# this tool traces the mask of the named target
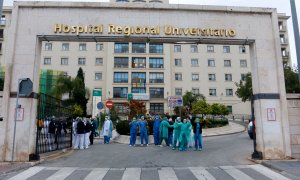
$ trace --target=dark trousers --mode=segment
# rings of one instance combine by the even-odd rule
[[[89,135],[90,143],[92,146],[93,144],[94,136],[94,132],[91,132],[90,137]]]

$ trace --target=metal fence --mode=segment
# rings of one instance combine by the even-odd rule
[[[36,148],[36,154],[38,154],[57,150],[62,149],[68,148],[72,146],[72,126],[71,109],[64,107],[62,101],[54,98],[45,94],[41,94],[39,95],[37,124]]]

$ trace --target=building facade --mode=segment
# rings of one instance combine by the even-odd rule
[[[126,113],[127,109],[123,106],[124,102],[128,102],[128,94],[132,95],[134,99],[140,100],[145,102],[148,113],[173,113],[173,108],[168,108],[168,97],[173,96],[182,96],[187,91],[191,91],[195,94],[204,94],[208,103],[220,103],[226,105],[232,114],[241,114],[250,115],[250,102],[243,103],[235,94],[237,88],[235,83],[243,80],[246,74],[251,72],[250,55],[248,45],[234,45],[192,44],[181,42],[175,44],[161,43],[121,42],[75,42],[53,41],[43,41],[41,51],[41,70],[52,70],[58,72],[62,72],[67,76],[75,77],[79,68],[83,69],[85,76],[85,83],[91,93],[87,108],[88,114],[95,115],[99,112],[96,107],[97,102],[93,102],[93,90],[101,90],[101,102],[109,100],[113,101],[117,110],[122,114]],[[278,24],[280,33],[281,50],[282,56],[284,61],[290,64],[289,47],[288,42],[287,21],[288,17],[283,14],[279,14],[279,20]],[[1,26],[3,35],[1,47],[5,48],[5,31],[8,27],[11,10],[7,7],[2,18],[6,22]],[[116,0],[110,2],[125,2],[129,7],[131,3],[161,3],[168,4],[168,1],[136,1],[120,1]],[[0,64],[4,61],[2,54]],[[41,87],[44,89],[50,89],[47,87]]]

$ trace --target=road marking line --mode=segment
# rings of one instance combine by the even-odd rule
[[[96,168],[94,169],[86,176],[84,180],[93,180],[97,179],[98,180],[102,180],[107,173],[109,169],[110,168]]]
[[[198,180],[216,180],[209,172],[202,167],[189,167],[190,170]]]
[[[246,174],[232,166],[221,166],[219,167],[232,177],[237,180],[243,179],[244,180],[252,180],[254,179],[250,177]]]
[[[122,177],[122,180],[140,180],[141,174],[141,168],[126,168]]]
[[[43,167],[35,166],[37,167],[32,167],[11,178],[8,180],[23,180],[28,178],[38,173],[39,172],[45,168]]]
[[[287,178],[284,176],[269,169],[262,165],[258,164],[256,165],[249,165],[249,167],[262,174],[271,179],[276,180],[289,180],[289,178]]]
[[[177,176],[176,176],[175,172],[172,168],[168,167],[170,168],[161,168],[161,170],[158,170],[159,178],[162,180],[178,180]]]
[[[62,180],[64,179],[74,172],[77,168],[67,167],[63,168],[62,168],[58,171],[46,179],[47,180]]]

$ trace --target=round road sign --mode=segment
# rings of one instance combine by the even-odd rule
[[[109,101],[111,100],[107,101],[106,102],[106,107],[110,109],[112,108],[114,104],[113,101]]]
[[[104,104],[102,102],[98,102],[100,103],[97,103],[97,109],[99,109],[99,110],[104,108]]]

